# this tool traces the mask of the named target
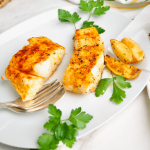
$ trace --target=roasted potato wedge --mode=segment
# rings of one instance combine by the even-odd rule
[[[136,63],[140,62],[144,59],[145,55],[143,51],[137,43],[129,38],[123,38],[121,42],[124,43],[128,48],[129,46],[130,51],[131,49],[133,59],[131,63]]]
[[[131,65],[126,64],[110,56],[106,55],[104,59],[105,63],[105,64],[114,74],[118,76],[122,76],[127,79],[134,79],[138,77],[140,75],[141,71],[141,70]]]
[[[114,39],[112,39],[110,40],[112,48],[117,57],[123,62],[129,64],[127,63],[131,63],[133,59],[132,57],[132,53],[130,49],[124,44],[121,42]]]

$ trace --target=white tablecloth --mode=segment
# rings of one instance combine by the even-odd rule
[[[150,150],[150,101],[147,94],[146,87],[139,96],[124,110],[114,118],[93,132],[83,137],[76,142],[72,149],[73,150],[131,150]],[[4,7],[0,9],[0,34],[15,25],[23,21],[41,13],[56,8],[66,6],[75,5],[67,1],[61,0],[13,0]],[[115,9],[118,11],[131,18],[134,18],[142,9],[142,8],[135,10],[121,10]],[[24,150],[22,149],[13,147],[0,143],[0,150]],[[124,6],[116,2],[107,1],[105,5],[118,6]],[[58,149],[63,150],[69,150],[69,148],[62,146]],[[131,5],[125,5],[128,6],[139,6],[142,4],[133,4]]]

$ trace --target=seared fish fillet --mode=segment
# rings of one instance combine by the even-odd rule
[[[71,91],[76,93],[80,93],[85,94],[85,93],[94,92],[101,78],[102,72],[104,68],[104,44],[100,36],[97,31],[95,27],[91,27],[89,28],[76,30],[75,34],[74,45],[75,50],[74,51],[70,60],[70,62],[64,74],[63,79],[63,83],[66,87],[66,90]]]
[[[31,100],[39,90],[42,86],[45,81],[45,78],[31,75],[29,74],[23,73],[25,72],[20,72],[19,70],[12,68],[14,67],[8,66],[6,69],[5,74],[8,79],[10,79],[11,82],[15,88],[22,98],[24,100]]]
[[[51,40],[46,37],[34,37],[29,39],[28,38],[29,44],[29,45],[23,47],[23,49],[21,50],[13,56],[9,64],[10,66],[14,67],[14,68],[32,75],[40,76],[45,78],[47,80],[53,73],[56,69],[59,64],[60,64],[62,59],[65,54],[65,48],[56,43],[52,42]]]
[[[28,39],[29,43],[29,45],[24,46],[22,50],[21,50],[13,56],[10,62],[8,67],[6,68],[5,73],[6,77],[11,81],[15,88],[22,98],[23,101],[30,100],[33,98],[42,86],[45,81],[54,73],[57,68],[57,67],[61,62],[62,59],[65,54],[65,48],[56,43],[53,42],[49,39],[45,37],[35,37]]]

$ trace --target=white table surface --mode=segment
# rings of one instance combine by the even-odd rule
[[[147,94],[146,87],[139,96],[125,109],[119,114],[108,122],[93,132],[79,139],[73,146],[72,150],[150,150],[150,101]],[[59,7],[75,5],[65,0],[13,0],[4,7],[0,9],[0,33],[1,33],[21,22],[39,14]],[[114,9],[133,19],[143,8],[135,10],[122,10]],[[13,147],[0,143],[0,150],[26,150],[19,148]],[[116,2],[105,2],[106,5],[115,6],[124,6]],[[57,149],[62,150],[69,150],[69,148],[62,146]],[[126,5],[129,6],[138,6],[142,4],[140,4]]]

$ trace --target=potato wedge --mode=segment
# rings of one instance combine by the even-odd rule
[[[132,57],[132,53],[130,49],[124,44],[121,42],[114,39],[112,39],[110,40],[112,48],[117,57],[123,62],[129,64],[127,63],[131,63],[133,59]]]
[[[131,63],[136,63],[140,62],[144,59],[145,55],[143,51],[137,43],[129,38],[123,38],[121,42],[124,43],[128,48],[129,46],[130,51],[131,49],[133,59]]]
[[[140,75],[141,71],[141,70],[131,65],[126,64],[110,56],[106,55],[104,59],[105,63],[105,64],[114,74],[118,76],[122,76],[127,79],[134,79],[138,77]]]

